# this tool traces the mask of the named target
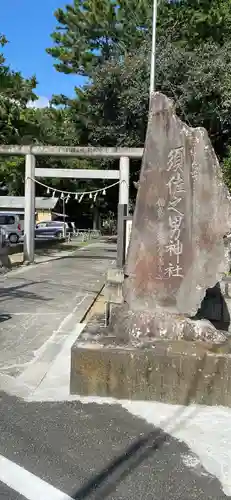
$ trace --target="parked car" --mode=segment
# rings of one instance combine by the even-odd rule
[[[8,236],[9,237],[8,233],[4,228],[0,226],[0,246],[1,248],[8,247],[9,247],[9,240]]]
[[[37,223],[35,227],[35,237],[42,236],[46,237],[46,236],[50,237],[54,237],[60,239],[64,238],[65,236],[65,231],[67,235],[69,232],[69,228],[67,223],[66,222],[58,221],[43,221],[38,223]]]
[[[24,233],[21,221],[19,215],[15,213],[12,213],[0,212],[0,227],[2,227],[8,235],[8,239],[11,244],[15,244],[19,242],[19,241],[23,236]]]

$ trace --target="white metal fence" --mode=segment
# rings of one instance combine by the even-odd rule
[[[75,239],[79,239],[81,242],[85,242],[90,240],[93,239],[99,238],[101,236],[101,232],[100,230],[84,229],[76,229],[74,235]]]

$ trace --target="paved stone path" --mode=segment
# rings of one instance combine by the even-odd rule
[[[48,368],[62,348],[63,344],[68,336],[73,332],[104,283],[106,270],[115,259],[115,248],[114,244],[94,243],[75,252],[68,256],[46,261],[34,266],[24,267],[0,277],[0,388],[4,389],[12,383],[12,379],[20,379],[21,383],[36,387],[45,375]]]

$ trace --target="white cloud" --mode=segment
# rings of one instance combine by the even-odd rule
[[[44,108],[49,106],[49,99],[47,97],[41,96],[35,101],[29,101],[28,105],[26,105],[30,108]]]

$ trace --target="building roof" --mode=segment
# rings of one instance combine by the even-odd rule
[[[25,199],[24,197],[14,196],[0,196],[0,210],[3,209],[24,210],[25,204]],[[36,197],[35,200],[35,209],[38,210],[52,210],[56,206],[58,199],[59,198],[47,197]]]

